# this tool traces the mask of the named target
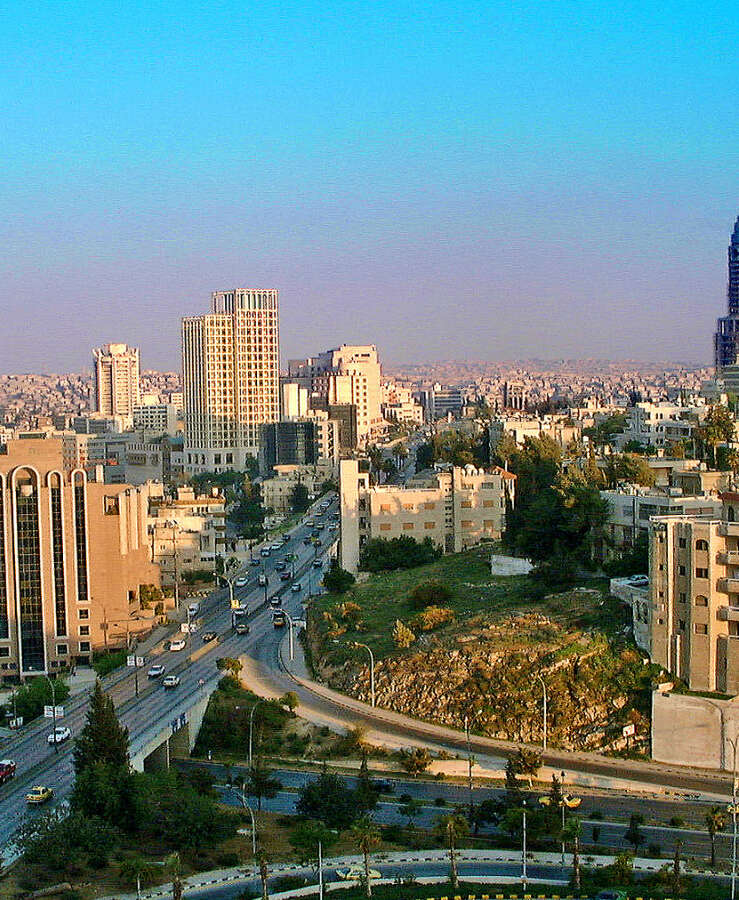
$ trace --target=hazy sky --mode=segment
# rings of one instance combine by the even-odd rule
[[[91,346],[121,340],[141,346],[144,367],[179,368],[179,317],[208,310],[210,290],[242,286],[280,289],[282,358],[310,354],[340,341],[375,342],[388,362],[436,359],[582,356],[709,361],[714,319],[725,307],[726,247],[739,207],[739,120],[737,98],[739,28],[734,5],[727,2],[443,2],[198,2],[24,2],[0,6],[0,371],[68,371],[88,366]]]

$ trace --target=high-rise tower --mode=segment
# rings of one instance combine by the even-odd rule
[[[93,350],[94,376],[94,411],[106,415],[132,416],[134,407],[140,404],[140,387],[139,378],[140,374],[139,349],[119,343],[112,343]]]
[[[736,365],[739,361],[739,216],[735,224],[728,250],[728,285],[727,289],[728,315],[721,317],[717,320],[717,329],[714,339],[714,356],[717,375],[727,366]]]
[[[182,324],[182,343],[185,419],[185,461],[189,472],[244,470],[246,455],[258,456],[260,424],[279,421],[279,343],[277,290],[237,289],[212,293],[211,313],[205,315],[184,318]]]

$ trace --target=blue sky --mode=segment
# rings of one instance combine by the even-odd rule
[[[209,291],[242,285],[280,288],[283,358],[311,353],[340,341],[376,342],[387,361],[578,356],[709,361],[714,318],[724,309],[726,242],[739,209],[739,117],[737,113],[738,25],[730,3],[229,3],[101,3],[7,3],[0,6],[0,305],[5,313],[0,339],[0,371],[61,371],[87,366],[92,345],[121,339],[141,346],[144,366],[179,367],[179,316],[207,310]]]

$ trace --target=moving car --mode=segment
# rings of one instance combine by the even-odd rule
[[[276,562],[274,569],[279,572],[283,572],[286,568],[287,563],[283,560],[279,560],[281,561]]]
[[[260,553],[262,557],[269,557],[271,553],[271,549],[268,547],[261,549]]]
[[[54,731],[47,736],[47,742],[51,745],[63,743],[71,737],[71,730],[66,726],[57,726]]]
[[[395,790],[395,786],[392,781],[385,779],[372,779],[372,787],[381,794],[392,794]]]
[[[234,627],[236,634],[241,635],[248,634],[250,630],[250,627],[248,623],[244,621],[237,621]]]
[[[266,574],[262,573],[261,573],[258,578],[258,582],[259,586],[266,586],[268,583],[268,578]]]
[[[302,586],[300,582],[296,582],[294,583],[293,583],[291,588],[292,592],[297,593],[298,593],[302,590]]]
[[[291,580],[291,573],[287,571],[281,573],[280,578],[281,581],[287,581]]]
[[[186,648],[186,641],[183,639],[178,639],[171,641],[169,649],[172,652],[180,651]]]
[[[272,617],[273,626],[277,628],[286,627],[286,618],[285,613],[281,610],[277,610],[273,612]]]
[[[188,605],[188,614],[190,617],[194,617],[198,615],[199,609],[199,603],[193,602]]]
[[[42,804],[52,799],[53,795],[53,790],[45,786],[34,786],[31,790],[25,797],[26,802],[30,805],[37,805]]]
[[[16,764],[14,760],[8,759],[2,759],[0,762],[0,785],[11,779],[16,774]]]
[[[217,638],[217,633],[214,631],[208,631],[203,633],[202,638],[203,642],[206,643],[210,642]]]
[[[365,874],[363,866],[356,865],[346,869],[340,870],[336,870],[337,877],[343,880],[360,880],[364,878]],[[369,869],[368,873],[370,879],[378,879],[382,877],[380,871],[373,869]]]
[[[269,599],[271,608],[276,609],[280,608],[282,605],[281,598],[278,594]]]
[[[309,546],[313,543],[311,537],[306,537],[303,541],[304,545]]]
[[[150,678],[157,678],[164,674],[165,669],[164,665],[159,664],[155,664],[150,667],[146,675]]]
[[[318,559],[314,560],[314,561],[312,565],[314,569],[322,569],[323,564],[321,560]]]
[[[164,678],[163,683],[164,688],[168,689],[177,687],[180,683],[180,677],[177,675],[169,675]]]
[[[250,566],[255,567],[261,565],[260,561],[256,558],[252,558],[250,561]]]
[[[242,577],[237,578],[235,581],[235,586],[238,587],[242,587],[246,586],[248,582],[247,578],[242,576]]]

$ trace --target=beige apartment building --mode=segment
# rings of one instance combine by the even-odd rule
[[[215,572],[217,555],[225,556],[226,536],[226,509],[225,498],[219,494],[197,495],[191,487],[180,487],[173,498],[165,497],[161,484],[150,484],[150,493],[148,527],[152,559],[159,567],[163,585],[174,585],[175,579],[179,582],[184,572],[202,570]]]
[[[650,528],[650,653],[653,660],[687,683],[691,690],[739,694],[739,492],[721,494],[723,504],[720,516],[666,516],[653,519]]]
[[[279,421],[280,410],[279,365],[278,290],[237,289],[213,293],[210,314],[184,318],[182,324],[182,344],[185,422],[185,465],[189,472],[240,470],[245,468],[246,456],[258,456],[260,424]]]
[[[9,441],[0,452],[0,678],[7,680],[58,670],[72,663],[89,663],[93,651],[151,627],[151,615],[140,609],[140,585],[159,584],[159,570],[150,562],[147,538],[147,492],[127,485],[107,485],[90,481],[82,469],[64,472],[62,442],[50,439]]]
[[[317,400],[329,410],[333,407],[354,407],[356,419],[356,443],[363,446],[373,433],[381,430],[383,422],[381,410],[381,368],[376,347],[372,345],[342,345],[316,357],[289,361],[287,382],[296,384],[308,391],[309,401],[315,407]],[[289,394],[291,405],[299,404],[299,394]]]
[[[284,514],[290,511],[292,492],[297,484],[301,483],[306,487],[311,498],[318,496],[324,483],[333,480],[336,476],[336,466],[332,460],[321,459],[314,465],[278,465],[274,467],[275,476],[264,479],[260,484],[262,506],[266,509],[271,509],[276,513]]]
[[[486,539],[499,539],[504,531],[506,506],[515,501],[515,476],[498,466],[487,470],[470,465],[464,467],[440,466],[418,474],[403,486],[397,485],[370,486],[364,460],[342,460],[340,466],[341,536],[341,566],[352,572],[357,572],[362,548],[372,538],[391,539],[405,535],[420,541],[429,538],[446,553],[461,551]]]
[[[93,350],[94,382],[93,411],[108,416],[123,416],[130,420],[134,409],[141,402],[140,387],[140,372],[139,349],[120,343],[112,343]]]

